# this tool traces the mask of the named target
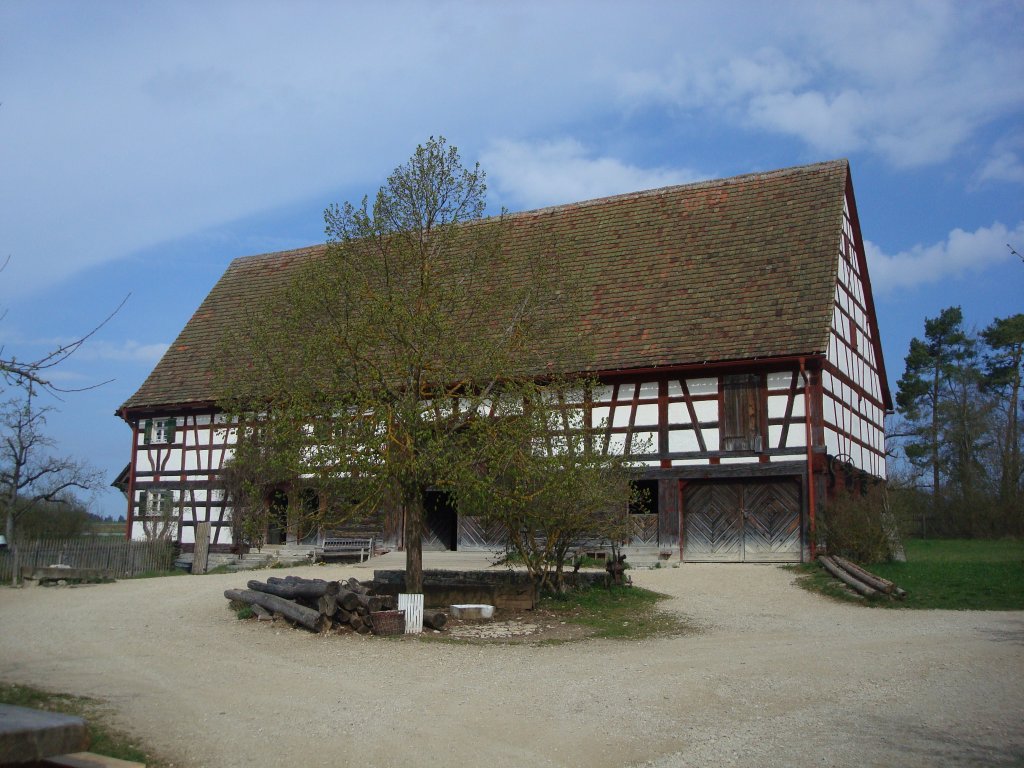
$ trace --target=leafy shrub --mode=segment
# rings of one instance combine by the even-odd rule
[[[838,555],[854,561],[868,563],[890,560],[891,544],[886,528],[887,518],[891,522],[885,485],[879,482],[870,482],[865,485],[847,490],[839,489],[818,520],[818,534],[824,541],[829,554]]]

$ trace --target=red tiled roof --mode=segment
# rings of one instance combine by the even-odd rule
[[[504,246],[512,256],[529,242],[573,242],[562,268],[571,270],[587,307],[578,320],[593,341],[591,370],[603,371],[824,353],[827,348],[834,296],[848,163],[843,160],[647,191],[510,215]],[[225,329],[248,321],[247,309],[276,293],[297,266],[325,252],[322,246],[235,259],[142,386],[123,406],[144,409],[217,400],[213,387],[216,358]]]

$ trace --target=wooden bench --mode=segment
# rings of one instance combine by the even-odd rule
[[[115,580],[114,570],[107,569],[54,566],[39,567],[33,566],[21,566],[21,579],[35,581],[39,583],[64,581],[69,582],[103,582]]]
[[[353,555],[358,555],[361,563],[374,555],[374,537],[332,537],[324,539],[321,549],[321,557]]]

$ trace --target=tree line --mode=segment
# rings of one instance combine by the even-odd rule
[[[965,328],[962,310],[956,305],[925,321],[924,338],[912,339],[896,397],[897,413],[888,431],[896,446],[895,455],[906,460],[891,484],[910,531],[922,536],[995,537],[1024,535],[1024,463],[1022,459],[1022,372],[1024,368],[1024,313],[998,318],[978,333]]]

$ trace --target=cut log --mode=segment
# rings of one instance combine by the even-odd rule
[[[315,601],[325,594],[337,595],[340,588],[338,582],[294,582],[289,584],[271,583],[266,583],[251,579],[246,586],[251,590],[258,591],[284,598],[290,600],[302,599]]]
[[[865,597],[871,597],[879,594],[879,592],[851,575],[841,568],[829,556],[821,556],[819,559],[825,568],[835,577],[846,584]]]
[[[320,613],[327,617],[333,617],[337,610],[337,605],[336,596],[325,594],[318,599],[317,604],[317,608]]]
[[[353,577],[351,577],[344,582],[343,582],[342,586],[356,593],[365,595],[369,594],[373,591]]]
[[[340,590],[336,597],[338,604],[349,611],[354,611],[360,604],[360,595],[351,591],[345,587]]]
[[[337,594],[337,600],[345,609],[351,611],[363,608],[367,612],[374,612],[382,610],[382,600],[381,596],[361,594],[348,589],[347,585],[340,588],[340,590]]]
[[[869,572],[852,562],[838,556],[832,556],[832,560],[840,567],[856,578],[875,589],[881,592],[888,594],[892,593],[895,588],[895,583],[877,576]]]
[[[273,614],[262,606],[257,604],[253,604],[250,606],[258,621],[273,621]]]
[[[425,609],[423,612],[423,625],[428,628],[440,631],[446,626],[448,618],[445,612],[438,610]]]
[[[268,610],[279,613],[287,619],[295,622],[315,632],[321,631],[327,620],[317,611],[302,606],[276,595],[254,590],[227,590],[223,593],[227,599],[237,601],[251,605],[259,605]]]

